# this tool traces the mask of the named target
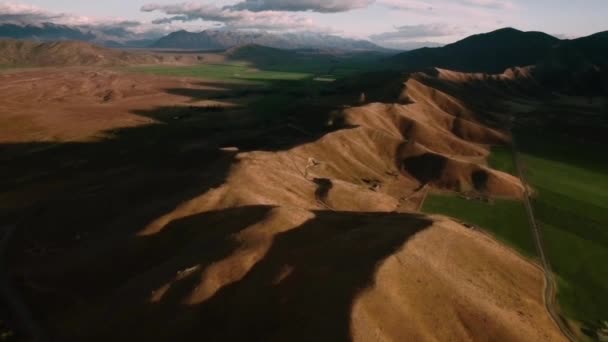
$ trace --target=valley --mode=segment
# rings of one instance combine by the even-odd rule
[[[0,312],[0,329],[12,325],[7,338],[72,341],[141,340],[393,340],[593,341],[599,339],[608,314],[605,262],[607,258],[608,161],[605,156],[608,100],[603,92],[587,92],[589,75],[607,85],[602,68],[586,65],[563,69],[543,62],[547,53],[557,61],[565,60],[556,44],[581,44],[508,29],[469,38],[446,48],[424,49],[398,55],[366,51],[287,50],[247,43],[220,51],[111,50],[82,42],[26,42],[7,40],[0,47],[0,134],[0,227],[17,227],[6,234],[6,285],[16,289],[28,312],[11,307]],[[466,59],[478,46],[506,35],[514,42],[537,48],[524,59],[505,55],[486,64]],[[600,51],[583,48],[585,60],[599,63]]]

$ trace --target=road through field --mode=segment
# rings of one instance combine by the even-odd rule
[[[563,317],[558,313],[556,299],[557,294],[556,285],[550,262],[546,256],[542,233],[541,229],[535,218],[533,207],[531,203],[531,198],[529,190],[529,186],[526,180],[521,159],[517,147],[514,136],[512,141],[513,149],[513,156],[517,174],[524,186],[524,203],[534,237],[534,241],[544,271],[545,279],[544,300],[546,308],[550,315],[564,335],[572,342],[579,340],[572,331]]]

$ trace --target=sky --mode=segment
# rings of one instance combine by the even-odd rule
[[[297,31],[319,32],[369,40],[386,47],[407,48],[419,45],[446,44],[476,33],[488,32],[503,27],[513,27],[527,31],[541,31],[563,38],[574,38],[608,30],[608,0],[381,0],[204,0],[183,2],[172,0],[20,0],[0,1],[0,23],[38,24],[44,22],[92,27],[118,27],[137,34],[159,35],[181,29],[198,31],[209,28],[223,28],[241,30],[260,30],[272,32]]]

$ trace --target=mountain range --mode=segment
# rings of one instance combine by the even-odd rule
[[[152,36],[139,36],[123,29],[119,28],[90,28],[62,25],[51,23],[45,23],[38,25],[21,25],[6,23],[0,25],[0,39],[10,39],[29,40],[41,42],[61,41],[70,40],[89,42],[107,47],[120,47],[143,48],[151,45],[159,38]]]
[[[535,65],[551,66],[553,68],[568,66],[571,71],[574,63],[578,67],[608,63],[608,32],[602,32],[590,36],[572,40],[562,40],[541,32],[526,32],[511,28],[505,28],[495,31],[471,36],[443,47],[418,49],[398,54],[391,58],[392,62],[410,69],[419,69],[431,67],[436,67],[458,71],[469,72],[501,73],[508,68]]]
[[[207,30],[195,33],[181,30],[170,34],[160,39],[150,47],[156,48],[171,49],[191,49],[202,50],[225,49],[231,48],[236,46],[253,44],[282,49],[301,49],[305,48],[328,49],[355,50],[386,50],[368,41],[344,38],[336,36],[313,33],[292,33],[278,34],[258,32],[248,32],[221,30]]]
[[[207,30],[200,32],[177,31],[163,37],[157,36],[140,36],[134,35],[124,30],[96,30],[49,23],[36,26],[30,25],[0,24],[0,38],[22,39],[42,41],[75,40],[91,42],[108,47],[127,47],[169,49],[209,50],[228,49],[239,45],[254,44],[283,49],[300,49],[304,48],[325,49],[335,49],[352,51],[359,50],[374,50],[378,51],[387,50],[368,41],[345,38],[337,36],[310,32],[277,34],[265,32],[255,32],[220,30]]]
[[[471,36],[443,47],[423,48],[396,54],[386,60],[385,67],[400,70],[416,71],[434,67],[464,72],[499,74],[510,68],[533,66],[534,78],[548,86],[569,93],[590,93],[603,92],[608,78],[608,31],[572,40],[563,40],[541,32],[526,32],[511,28],[506,28],[495,31]],[[263,64],[273,60],[292,60],[295,55],[288,50],[310,50],[312,55],[325,54],[334,55],[344,51],[382,51],[382,48],[370,42],[312,33],[293,33],[281,34],[220,30],[208,30],[196,33],[184,31],[177,31],[154,41],[103,40],[92,31],[86,32],[71,27],[51,24],[39,26],[22,26],[6,24],[0,26],[0,38],[8,36],[22,40],[51,41],[73,40],[90,42],[108,47],[135,46],[167,50],[226,50],[228,58],[239,58]],[[62,50],[59,45],[43,45],[39,48],[10,42],[1,46],[6,64],[26,61],[30,64],[71,64],[69,56],[50,57]],[[77,52],[79,46],[86,51],[78,61],[84,65],[104,63],[117,64],[127,64],[141,60],[141,56],[126,57],[107,52],[108,58],[99,61],[91,57],[105,55],[98,49],[81,45],[70,45],[70,51]],[[41,58],[35,54],[41,49],[51,51]],[[234,50],[235,46],[248,48]]]
[[[7,23],[5,24],[0,24],[0,38],[6,38],[45,41],[69,40],[93,41],[96,37],[93,33],[84,31],[77,28],[64,25],[59,25],[51,23],[46,23],[39,25],[19,25]]]

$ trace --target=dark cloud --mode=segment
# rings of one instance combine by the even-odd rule
[[[170,16],[156,21],[155,23],[177,21],[188,21],[201,20],[208,21],[225,22],[239,19],[237,14],[212,5],[202,5],[191,3],[183,3],[181,4],[166,5],[152,4],[148,4],[141,7],[141,11],[146,12],[161,12]]]
[[[512,1],[498,0],[376,0],[377,3],[391,9],[398,10],[416,12],[424,12],[429,13],[435,10],[440,10],[448,7],[458,7],[464,9],[473,9],[475,8],[489,10],[505,10],[517,8]]]
[[[416,12],[428,12],[433,11],[433,4],[432,2],[416,0],[378,0],[377,3],[393,10],[407,11]]]
[[[300,11],[308,11],[324,13],[331,13],[344,12],[359,8],[363,8],[368,6],[376,0],[246,0],[229,7],[228,8],[236,10],[246,10],[258,12],[261,11],[291,11],[295,12]]]
[[[367,7],[376,0],[244,0],[233,5],[220,7],[214,5],[193,3],[180,3],[167,5],[155,4],[149,4],[142,6],[141,10],[145,12],[160,12],[167,15],[152,21],[157,24],[165,24],[175,22],[185,22],[199,20],[220,23],[229,28],[248,29],[287,30],[315,30],[328,31],[318,27],[309,19],[292,12],[307,12],[330,13],[344,12],[355,9]]]
[[[176,21],[185,22],[200,20],[205,21],[223,23],[227,28],[244,29],[285,30],[314,30],[318,29],[310,19],[302,17],[292,13],[288,13],[277,11],[263,11],[259,12],[246,10],[240,10],[230,7],[221,8],[216,6],[190,3],[184,3],[180,4],[168,5],[149,4],[142,7],[141,10],[145,12],[153,12],[158,11],[168,16],[156,19],[152,23],[161,24],[171,23]]]

